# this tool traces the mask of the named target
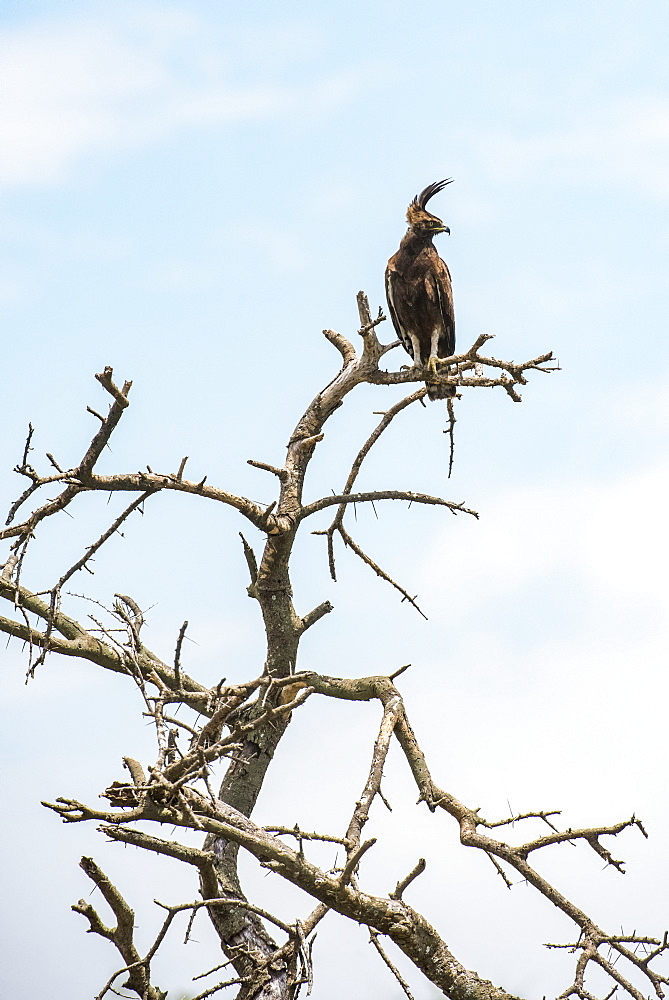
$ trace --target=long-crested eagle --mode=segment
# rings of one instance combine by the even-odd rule
[[[426,379],[427,395],[431,400],[452,397],[456,390],[452,384],[438,382],[437,376],[437,359],[447,358],[455,353],[455,330],[452,288],[449,270],[432,243],[433,235],[451,232],[441,220],[426,210],[426,203],[452,181],[447,179],[429,185],[412,201],[407,210],[408,229],[401,242],[398,250],[388,261],[385,278],[387,300],[392,321],[402,345],[413,359],[415,365],[426,366],[428,374]]]

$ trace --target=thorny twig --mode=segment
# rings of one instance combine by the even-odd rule
[[[451,396],[447,401],[447,408],[449,419],[449,427],[443,432],[448,434],[450,444],[449,459],[448,478],[450,479],[453,467],[455,442],[454,437],[454,428],[456,421],[453,398]]]
[[[392,962],[379,942],[379,935],[375,930],[370,930],[370,942],[375,948],[386,965],[390,970],[409,1000],[414,1000],[413,996],[408,985],[397,968]]]

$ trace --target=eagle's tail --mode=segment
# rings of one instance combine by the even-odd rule
[[[456,386],[448,383],[443,383],[427,382],[426,380],[427,396],[432,401],[442,399],[449,399],[456,395]]]

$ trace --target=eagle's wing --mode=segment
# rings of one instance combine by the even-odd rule
[[[410,356],[414,358],[413,345],[409,334],[402,321],[401,316],[406,305],[407,291],[405,281],[390,264],[386,269],[385,278],[386,295],[391,319],[401,344]]]
[[[439,339],[438,350],[438,357],[449,357],[455,353],[455,324],[452,289],[450,274],[447,266],[436,253],[435,258],[430,269],[425,276],[425,287],[428,298],[436,309],[440,318],[442,329]]]

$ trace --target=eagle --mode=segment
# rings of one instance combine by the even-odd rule
[[[388,261],[385,277],[386,293],[391,318],[401,344],[412,358],[415,365],[427,367],[428,376],[426,380],[427,394],[430,400],[449,398],[455,394],[455,386],[438,382],[437,360],[452,356],[455,351],[455,330],[452,288],[449,270],[432,243],[433,235],[451,232],[441,220],[426,210],[427,202],[453,180],[446,179],[428,185],[410,204],[407,210],[408,230],[402,239],[398,250]]]

